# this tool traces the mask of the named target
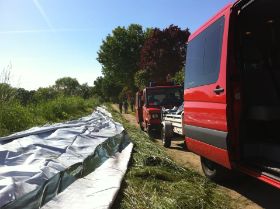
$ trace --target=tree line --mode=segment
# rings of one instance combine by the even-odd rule
[[[94,96],[93,87],[91,87],[86,84],[81,84],[74,78],[66,77],[56,80],[54,85],[44,88],[40,88],[35,91],[29,91],[25,89],[12,87],[10,84],[10,69],[4,69],[0,75],[0,137],[19,131],[27,129],[31,127],[55,122],[59,122],[76,118],[92,113],[93,108],[99,104],[99,99]]]
[[[47,87],[42,87],[36,90],[27,90],[23,88],[16,88],[11,86],[8,81],[9,81],[8,76],[4,75],[6,76],[2,76],[2,80],[4,80],[0,82],[0,103],[7,103],[15,101],[19,103],[24,106],[31,104],[36,104],[49,101],[59,97],[67,97],[76,96],[80,97],[84,99],[88,99],[95,95],[93,86],[89,86],[87,83],[83,84],[79,84],[76,78],[66,77],[61,78],[56,80],[54,85]],[[6,70],[5,74],[9,74]]]
[[[144,88],[151,81],[164,81],[169,73],[178,84],[183,84],[183,69],[185,62],[186,52],[185,48],[186,42],[190,34],[189,29],[185,29],[183,30],[177,26],[171,25],[165,29],[151,28],[143,29],[142,25],[132,24],[127,27],[116,27],[103,41],[98,52],[98,56],[97,59],[102,66],[102,76],[98,77],[94,82],[94,93],[100,96],[107,101],[111,101],[115,102],[124,97],[135,94],[136,90]]]

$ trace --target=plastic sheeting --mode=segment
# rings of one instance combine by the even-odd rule
[[[121,153],[118,153],[113,157],[107,160],[99,167],[95,171],[88,175],[76,181],[72,184],[63,192],[58,195],[45,205],[42,209],[96,209],[106,209],[111,207],[119,189],[121,185],[121,182],[125,174],[133,146],[131,142]]]
[[[109,158],[124,149],[130,142],[121,124],[114,122],[108,112],[102,108],[98,108],[91,116],[85,117],[78,120],[46,126],[40,128],[36,127],[26,131],[0,138],[0,207],[5,209],[14,208],[39,208],[62,191],[77,179],[87,175],[93,171]]]

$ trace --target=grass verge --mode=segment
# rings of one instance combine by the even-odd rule
[[[209,181],[204,177],[193,171],[179,166],[167,156],[163,148],[156,145],[148,136],[126,120],[116,111],[108,105],[109,110],[112,114],[115,120],[123,124],[131,139],[134,144],[134,148],[129,168],[123,181],[121,190],[115,201],[113,208],[132,209],[142,209],[146,208],[157,209],[171,209],[175,208],[182,209],[189,208],[218,209],[233,208],[234,206],[232,201],[228,195],[223,193],[216,184]]]

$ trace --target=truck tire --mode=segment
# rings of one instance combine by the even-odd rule
[[[144,128],[141,121],[140,120],[139,125],[140,128],[143,132],[144,130]]]
[[[213,181],[217,182],[221,182],[231,178],[231,171],[221,166],[214,162],[203,157],[200,157],[202,169],[206,177]]]
[[[147,129],[146,127],[147,134],[151,137],[153,137],[153,133],[151,125],[146,125]]]
[[[171,142],[173,135],[173,128],[171,123],[169,122],[163,122],[162,130],[161,132],[161,136],[162,142],[164,147],[169,148],[171,146]]]

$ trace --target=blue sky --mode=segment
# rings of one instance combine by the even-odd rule
[[[167,27],[171,24],[177,25],[183,29],[189,28],[192,32],[211,17],[220,9],[232,0],[140,0],[136,1],[128,0],[0,0],[0,71],[11,62],[12,66],[12,85],[18,87],[22,87],[30,90],[48,86],[54,84],[55,80],[65,76],[69,76],[77,78],[80,83],[87,83],[91,86],[97,76],[101,75],[101,65],[96,61],[97,53],[101,44],[103,39],[117,26],[127,26],[132,23],[140,24],[144,27],[156,27],[163,28]]]

